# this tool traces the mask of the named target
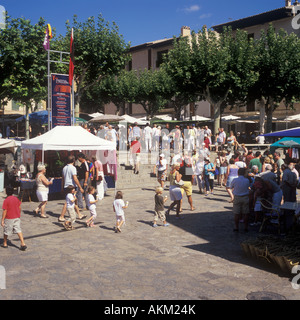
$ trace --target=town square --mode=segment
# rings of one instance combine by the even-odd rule
[[[80,17],[80,11],[64,18],[66,31],[62,32],[57,21],[50,21],[41,13],[34,22],[19,14],[15,7],[3,0],[0,4],[0,200],[1,204],[0,263],[0,300],[87,300],[102,301],[100,315],[137,317],[163,315],[200,316],[200,302],[208,301],[285,300],[296,301],[300,299],[300,199],[300,75],[300,2],[278,0],[276,5],[270,1],[254,11],[239,13],[238,18],[218,17],[205,11],[202,1],[184,6],[178,1],[174,15],[181,18],[198,14],[196,22],[188,19],[169,36],[152,34],[158,38],[140,40],[136,29],[136,40],[131,44],[118,22],[109,23],[104,13],[89,12],[88,19]]]

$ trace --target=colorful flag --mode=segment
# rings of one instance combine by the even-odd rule
[[[52,30],[50,24],[47,24],[47,29],[46,29],[44,41],[43,46],[46,51],[50,50],[50,41],[52,38]]]
[[[72,84],[74,73],[74,62],[75,64],[74,57],[74,46],[73,31],[73,27],[71,32],[70,49],[70,54],[69,71],[69,83],[71,87],[72,85]]]

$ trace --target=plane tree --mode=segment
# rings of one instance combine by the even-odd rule
[[[105,78],[112,75],[117,75],[125,66],[129,58],[128,54],[129,44],[126,44],[122,36],[119,32],[118,26],[114,23],[110,24],[100,14],[97,18],[93,17],[89,17],[86,21],[80,22],[75,14],[72,25],[67,20],[66,25],[67,31],[65,36],[60,35],[54,42],[52,47],[62,51],[69,51],[70,45],[71,30],[73,28],[75,64],[74,74],[75,90],[75,96],[76,112],[79,112],[79,108],[84,92],[99,84]],[[61,65],[56,67],[68,72],[65,66]]]
[[[38,102],[47,98],[47,62],[46,52],[42,46],[44,39],[46,27],[45,19],[41,18],[36,24],[32,24],[30,20],[23,18],[19,18],[15,19],[7,16],[6,21],[6,27],[0,30],[0,97],[3,101],[4,98],[16,101],[25,106],[26,112],[26,138],[29,139],[29,111],[33,111]]]
[[[300,99],[300,40],[297,35],[293,33],[289,34],[282,29],[277,32],[271,23],[266,31],[262,30],[260,39],[256,43],[258,62],[256,66],[259,77],[257,81],[249,89],[249,97],[256,99],[260,102],[262,114],[266,114],[266,132],[272,132],[272,119],[274,110],[278,107],[281,102],[285,103],[287,107],[291,106],[295,102]],[[261,132],[265,124],[261,123]]]
[[[247,90],[257,79],[258,75],[254,68],[257,62],[253,40],[248,38],[248,33],[237,30],[234,34],[231,29],[226,29],[220,34],[204,27],[197,33],[193,32],[191,38],[183,37],[174,40],[174,48],[169,51],[167,58],[165,62],[167,71],[172,78],[176,82],[176,86],[180,88],[182,92],[189,92],[193,96],[204,97],[212,106],[214,122],[214,131],[217,132],[220,126],[221,110],[222,106],[227,99],[244,99],[247,95]]]

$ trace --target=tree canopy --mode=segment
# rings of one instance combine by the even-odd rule
[[[44,19],[40,18],[37,24],[32,25],[30,21],[23,18],[14,19],[7,16],[5,29],[0,29],[0,85],[0,91],[1,99],[5,98],[17,101],[26,106],[26,136],[29,137],[29,128],[28,115],[30,108],[33,111],[35,104],[43,99],[46,100],[47,94],[47,74],[46,53],[42,46],[46,24]]]
[[[53,48],[63,51],[69,52],[71,32],[73,27],[75,54],[75,68],[74,72],[75,90],[75,96],[76,104],[80,104],[81,97],[85,91],[98,84],[106,77],[118,74],[124,67],[129,58],[127,54],[130,44],[126,44],[116,24],[105,21],[102,15],[98,15],[97,19],[90,17],[84,22],[79,22],[75,14],[71,27],[70,22],[66,23],[67,32],[65,36],[60,35],[53,43]]]

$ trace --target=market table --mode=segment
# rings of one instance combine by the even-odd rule
[[[26,196],[28,196],[29,201],[31,202],[31,194],[34,189],[36,186],[36,181],[32,179],[25,179],[23,178],[19,180],[20,184],[20,191],[19,196],[21,200],[21,202],[23,201],[23,197]]]
[[[280,208],[282,210],[288,210],[295,211],[300,207],[300,203],[298,202],[285,202],[284,204],[280,205],[279,209]]]

